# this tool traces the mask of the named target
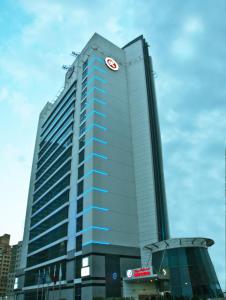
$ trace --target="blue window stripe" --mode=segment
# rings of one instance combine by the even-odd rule
[[[87,177],[92,174],[94,173],[106,176],[108,175],[108,173],[100,170],[93,169],[89,171],[85,174],[84,174],[83,178]]]
[[[90,85],[92,82],[96,80],[101,82],[102,83],[106,84],[107,82],[108,81],[98,76],[94,76],[92,77],[91,78],[87,80],[86,86]]]
[[[93,152],[88,155],[87,156],[85,160],[83,161],[85,162],[92,158],[92,157],[96,157],[106,160],[108,159],[108,157],[104,155],[97,153]]]
[[[91,68],[89,65],[88,70],[88,76],[96,70],[103,74],[106,74],[107,73],[106,70],[103,69],[103,68],[95,66],[91,66]]]
[[[93,188],[94,191],[98,191],[103,193],[107,193],[109,191],[107,190],[102,188],[94,187]]]
[[[96,123],[89,125],[86,129],[86,130],[81,133],[79,137],[80,137],[85,133],[86,133],[91,130],[91,129],[95,127],[100,129],[104,131],[108,130],[107,129],[107,128],[103,126]]]
[[[92,123],[94,124],[90,124],[87,128],[85,132],[87,132],[94,127],[96,127],[104,131],[105,131],[108,129],[104,126],[100,125],[96,123]]]
[[[89,60],[88,66],[89,65],[96,61],[100,61],[99,62],[104,64],[105,63],[103,58],[102,58],[98,56],[94,55],[95,56],[92,56]]]
[[[92,206],[94,205],[90,206],[86,208],[83,210],[83,214],[87,213],[92,210],[96,210],[104,212],[106,212],[110,210],[107,208],[96,206]]]
[[[104,118],[106,118],[106,114],[100,112],[96,110],[91,111],[90,113],[88,113],[86,117],[82,122],[87,121],[91,116],[95,114]]]
[[[109,242],[101,241],[96,241],[92,240],[90,241],[89,241],[85,243],[81,244],[84,246],[91,244],[96,244],[105,245],[109,245],[110,243]]]
[[[108,129],[104,126],[100,125],[96,123],[92,124],[93,127],[96,127],[105,131]]]
[[[93,87],[89,90],[87,91],[86,96],[87,96],[93,92],[95,91],[93,90],[95,90],[101,93],[106,94],[106,90],[99,88],[95,86]]]
[[[95,191],[98,192],[104,193],[108,193],[108,190],[106,189],[101,188],[97,187],[92,187],[86,190],[80,195],[79,195],[78,199],[79,198],[88,194]]]
[[[79,232],[81,233],[86,232],[92,230],[98,230],[105,231],[109,231],[110,229],[106,227],[95,226],[91,226],[89,227],[84,229]]]
[[[86,119],[86,120],[91,116],[94,114],[96,114],[102,117],[106,118],[106,114],[100,112],[96,110],[95,110],[91,111],[91,112],[87,114]]]
[[[86,107],[87,107],[93,103],[94,102],[95,102],[102,105],[106,105],[107,104],[105,100],[94,98],[92,99],[88,101],[87,100]]]
[[[95,67],[99,68],[98,67],[94,65],[96,61],[100,62],[101,64],[105,64],[105,62],[103,58],[96,56],[94,56],[90,58],[88,62],[88,64],[84,70],[83,69],[83,73],[87,68]],[[104,69],[103,71],[105,71]]]
[[[85,142],[85,147],[92,142],[92,141],[97,142],[101,144],[105,144],[105,146],[108,142],[104,140],[94,137],[93,137],[89,139]]]

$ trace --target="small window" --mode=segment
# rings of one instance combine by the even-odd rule
[[[82,181],[80,181],[77,185],[77,196],[78,196],[83,193],[84,183],[83,179]]]
[[[77,218],[76,223],[76,232],[78,232],[82,230],[83,228],[83,217],[81,216]]]
[[[82,92],[81,99],[84,99],[87,95],[87,86]]]
[[[86,110],[85,110],[81,113],[80,118],[80,123],[82,123],[86,118]]]
[[[83,70],[85,70],[85,69],[88,65],[88,58],[83,64]]]
[[[82,83],[82,90],[86,87],[87,83],[87,78],[85,78],[85,79]]]
[[[81,274],[82,262],[82,256],[76,256],[75,261],[75,278],[81,278]],[[78,300],[77,297],[76,300]],[[78,299],[81,300],[81,299],[82,298]],[[75,286],[77,286],[76,284]],[[76,294],[76,291],[75,292]]]
[[[85,146],[85,135],[84,135],[80,138],[79,143],[79,149],[80,149]]]
[[[83,197],[78,200],[77,201],[77,213],[81,213],[79,212],[83,211]]]
[[[79,130],[80,135],[84,133],[86,129],[86,123],[84,122],[80,127],[80,132]]]
[[[82,102],[81,105],[81,111],[86,107],[87,99],[86,97]]]
[[[85,153],[84,148],[79,154],[79,165],[83,160],[84,162],[84,155]]]
[[[81,251],[82,249],[82,235],[80,235],[76,237],[76,251]]]
[[[88,68],[87,68],[83,71],[82,75],[82,79],[83,79],[87,76],[88,72]]]
[[[82,164],[78,169],[78,179],[79,179],[84,176],[84,164]]]

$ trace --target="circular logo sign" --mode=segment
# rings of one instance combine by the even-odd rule
[[[106,66],[107,65],[111,70],[116,71],[119,69],[119,65],[118,64],[113,58],[107,57],[105,59]]]
[[[133,271],[131,270],[127,270],[127,274],[126,272],[128,278],[131,278],[133,275]]]

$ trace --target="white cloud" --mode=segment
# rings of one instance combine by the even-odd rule
[[[1,186],[1,195],[2,193],[1,202],[2,211],[1,218],[0,235],[7,233],[11,234],[11,243],[16,243],[20,239],[22,239],[26,205],[26,201],[28,189],[29,178],[31,162],[31,156],[32,150],[28,147],[23,148],[19,148],[16,143],[4,145],[0,152],[1,162],[0,178]]]
[[[3,87],[0,89],[0,102],[2,102],[6,100],[7,100],[9,92],[8,94],[8,92],[7,88]]]
[[[173,41],[172,46],[172,51],[174,55],[181,59],[185,60],[189,59],[193,57],[195,53],[195,45],[192,40],[184,36],[179,37]]]
[[[179,59],[184,60],[188,60],[193,58],[197,50],[197,45],[199,36],[204,32],[204,25],[202,21],[199,17],[190,17],[185,20],[184,23],[179,31],[178,36],[172,41],[171,48],[172,53]]]
[[[17,91],[10,91],[5,87],[3,87],[0,91],[0,101],[5,102],[3,103],[9,105],[13,112],[19,117],[20,121],[26,124],[31,121],[32,121],[35,114],[35,111],[33,106],[26,96],[23,94]]]
[[[192,34],[202,33],[204,30],[204,25],[202,19],[198,17],[191,17],[187,19],[186,20],[183,26],[183,29],[185,33]]]
[[[114,16],[113,16],[109,18],[106,23],[106,28],[112,33],[118,33],[123,30],[122,29],[122,28],[119,23],[118,19]]]

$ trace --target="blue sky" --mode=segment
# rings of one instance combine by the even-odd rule
[[[166,186],[171,232],[171,236],[201,236],[213,238],[216,244],[209,250],[223,288],[225,280],[225,165],[226,87],[225,83],[226,73],[225,63],[226,59],[226,21],[225,16],[226,0],[139,0],[116,0],[112,1],[98,0],[69,0],[65,1],[55,0],[2,0],[0,14],[0,126],[1,130],[0,151],[0,173],[1,203],[0,234],[10,233],[13,244],[22,238],[29,180],[38,116],[45,103],[54,99],[63,84],[64,72],[60,67],[64,64],[72,64],[71,51],[79,52],[95,31],[121,46],[143,33],[149,44],[156,74],[156,85],[163,149]]]

